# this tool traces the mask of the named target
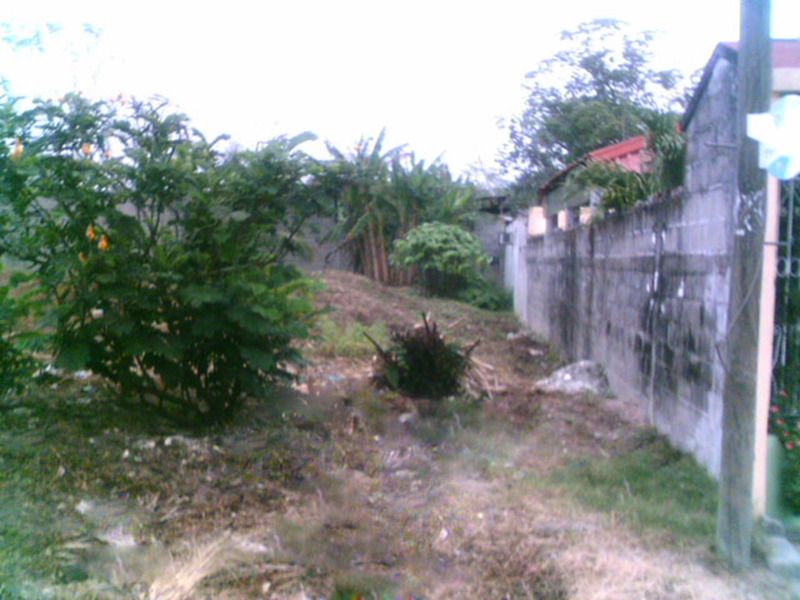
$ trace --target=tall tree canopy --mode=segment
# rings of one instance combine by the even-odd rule
[[[537,69],[527,74],[530,81],[525,110],[511,121],[509,149],[503,159],[505,170],[518,174],[517,189],[535,189],[557,172],[594,149],[621,141],[646,131],[646,122],[656,113],[680,108],[684,92],[682,75],[674,70],[655,70],[651,65],[650,43],[654,35],[648,32],[630,33],[623,21],[600,19],[581,24],[576,30],[561,33],[565,48],[541,63]]]

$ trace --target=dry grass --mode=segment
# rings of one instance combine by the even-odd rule
[[[174,562],[151,584],[148,593],[149,600],[189,600],[202,582],[212,576],[229,567],[238,555],[228,536],[221,536],[216,539],[196,546],[188,557]]]
[[[518,598],[596,600],[722,600],[787,599],[791,597],[785,583],[760,567],[744,576],[730,575],[717,566],[712,554],[705,548],[688,547],[681,550],[643,539],[613,517],[588,512],[563,497],[534,492],[526,485],[498,481],[493,487],[472,479],[460,479],[455,475],[446,502],[450,521],[444,526],[450,535],[436,547],[438,551],[450,557],[460,567],[461,579],[456,583],[444,581],[431,597],[443,600],[467,598]]]
[[[172,560],[150,584],[147,595],[148,600],[188,600],[195,597],[200,589],[212,579],[220,579],[224,573],[237,570],[254,571],[276,575],[285,582],[298,579],[303,573],[303,569],[293,565],[277,563],[272,560],[277,554],[276,549],[254,540],[264,537],[264,531],[256,530],[245,535],[226,532],[203,542],[194,542],[186,541],[182,544],[186,549],[183,556]],[[271,537],[279,543],[274,533]]]

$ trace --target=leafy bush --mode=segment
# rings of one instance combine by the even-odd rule
[[[461,301],[481,309],[493,311],[507,311],[513,309],[513,296],[510,292],[495,284],[482,278],[470,282],[468,286],[457,294],[456,298]]]
[[[15,149],[0,155],[5,184],[0,190],[0,204],[5,219],[1,250],[31,265],[43,293],[52,303],[51,320],[54,327],[54,350],[62,367],[90,369],[114,382],[122,396],[157,401],[157,405],[215,420],[227,416],[245,394],[258,394],[268,382],[289,376],[284,365],[300,358],[291,341],[307,336],[307,323],[312,314],[309,283],[281,260],[294,248],[293,237],[313,207],[302,181],[308,171],[306,159],[294,150],[299,140],[276,140],[259,152],[240,152],[225,159],[179,114],[165,114],[165,104],[135,102],[125,107],[70,95],[55,103],[40,103],[16,119],[12,130],[5,126],[3,147]]]
[[[14,276],[8,284],[0,287],[0,399],[8,394],[21,391],[24,386],[30,379],[37,365],[30,352],[31,336],[18,331],[19,321],[28,314],[31,301],[26,295],[16,298],[10,296],[10,291],[20,282],[21,276]]]
[[[471,282],[480,278],[480,269],[488,264],[489,260],[478,238],[459,226],[440,223],[425,223],[412,230],[402,239],[395,242],[392,257],[393,264],[406,268],[416,268],[424,288],[429,294],[446,297],[454,297],[461,291],[467,288]]]
[[[779,439],[785,450],[785,456],[781,472],[781,494],[786,506],[796,513],[800,513],[800,419],[785,416],[778,405],[773,404],[770,408],[769,428],[771,433],[775,434]]]
[[[657,192],[656,179],[648,174],[631,171],[615,163],[601,162],[591,162],[576,169],[569,177],[568,185],[573,187],[576,191],[583,188],[596,189],[600,191],[600,205],[605,210],[615,210],[620,211],[631,207],[650,198]]]

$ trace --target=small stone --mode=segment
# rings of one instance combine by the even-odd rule
[[[85,515],[89,513],[94,507],[93,503],[85,499],[83,499],[76,505],[75,509],[79,514]]]
[[[403,424],[407,423],[413,420],[416,415],[412,412],[406,412],[408,413],[403,413],[398,417],[398,421]]]
[[[553,373],[550,377],[537,381],[533,388],[534,392],[574,394],[592,394],[602,397],[608,397],[612,395],[609,383],[603,367],[598,363],[586,360],[571,364]]]

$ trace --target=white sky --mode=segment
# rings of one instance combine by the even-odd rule
[[[85,21],[103,32],[91,58],[85,51],[12,54],[0,46],[0,72],[10,80],[14,92],[26,96],[55,97],[76,87],[90,96],[111,97],[120,92],[141,98],[156,93],[170,98],[209,139],[226,132],[245,147],[282,134],[292,135],[309,130],[346,151],[362,137],[374,137],[386,126],[387,148],[402,144],[429,162],[441,155],[456,175],[480,161],[490,169],[508,134],[497,123],[522,111],[525,75],[558,49],[559,33],[598,16],[626,20],[634,29],[663,31],[655,47],[657,66],[691,71],[704,65],[718,41],[739,39],[739,0],[672,0],[666,3],[625,0],[481,0],[391,0],[258,0],[209,3],[141,0],[132,2],[75,0],[52,2],[30,0],[3,7],[3,22],[17,24],[54,22],[63,24],[66,32],[78,32]],[[800,38],[800,1],[773,0],[773,37]]]

